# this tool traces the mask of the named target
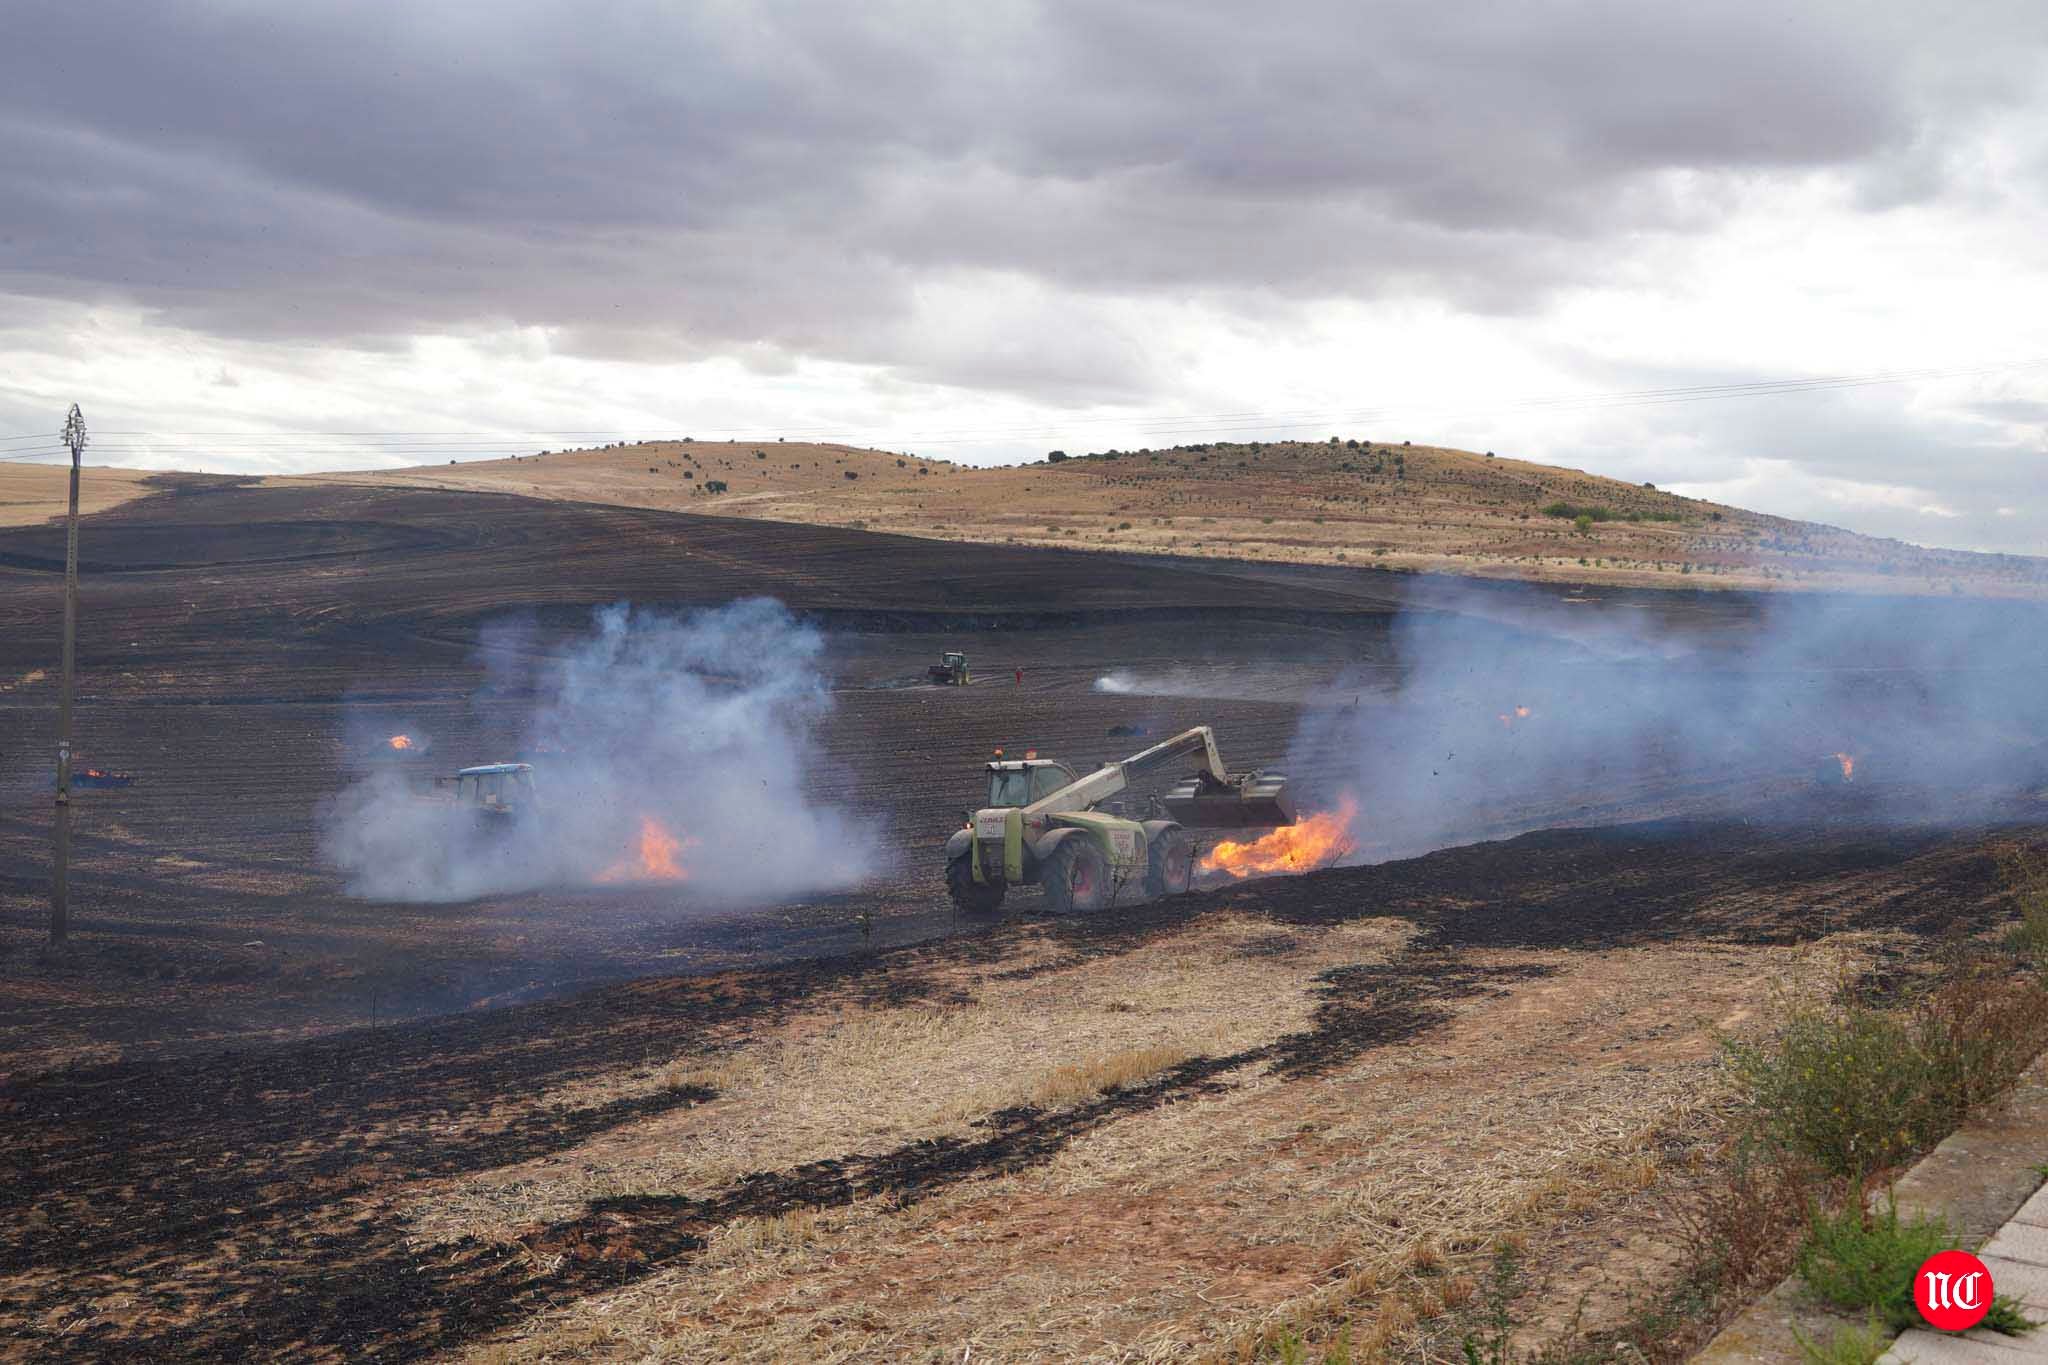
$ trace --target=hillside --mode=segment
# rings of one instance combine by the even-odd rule
[[[68,466],[19,464],[0,461],[0,526],[32,526],[65,513],[68,496]],[[153,476],[150,471],[87,466],[81,473],[81,512],[87,514],[102,511],[148,492],[144,482]]]
[[[1928,549],[1697,500],[1570,469],[1454,449],[1345,442],[1217,443],[1130,452],[1113,451],[1020,466],[981,468],[835,444],[680,441],[645,443],[404,470],[318,476],[327,481],[463,489],[875,530],[950,540],[1385,567],[1492,577],[1693,587],[1819,587],[1888,592],[2038,596],[2048,592],[2048,559]]]

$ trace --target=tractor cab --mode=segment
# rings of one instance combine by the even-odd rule
[[[1064,764],[1050,760],[1028,759],[1019,761],[992,761],[987,764],[989,787],[985,808],[1014,808],[1029,805],[1076,781],[1076,775]]]
[[[510,816],[537,804],[532,765],[525,763],[497,763],[461,769],[456,776],[456,800],[459,805],[473,808],[484,814]]]

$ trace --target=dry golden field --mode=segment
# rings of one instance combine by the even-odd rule
[[[2048,573],[2039,559],[1933,550],[1696,500],[1575,470],[1446,448],[1289,442],[1224,444],[1097,454],[1050,463],[984,468],[839,445],[691,441],[616,446],[443,466],[319,476],[334,481],[482,491],[861,529],[949,540],[1288,562],[1358,564],[1489,577],[1673,587],[1822,588],[1885,592],[2039,596],[2048,591]],[[1560,503],[1596,512],[1590,525],[1542,510]]]
[[[0,526],[31,526],[65,513],[68,491],[68,468],[61,466],[0,463]],[[149,471],[112,468],[86,468],[81,476],[81,513],[88,514],[104,510],[147,492],[144,481],[152,476]]]

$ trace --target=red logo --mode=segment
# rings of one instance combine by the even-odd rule
[[[1947,1250],[1929,1257],[1921,1266],[1914,1279],[1914,1298],[1921,1315],[1929,1324],[1942,1331],[1961,1332],[1977,1325],[1988,1313],[1995,1293],[1991,1273],[1978,1258],[1962,1250]]]

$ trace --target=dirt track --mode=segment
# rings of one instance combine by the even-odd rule
[[[184,480],[174,493],[89,519],[80,749],[86,761],[135,773],[135,786],[81,795],[77,953],[54,967],[36,961],[49,813],[38,757],[47,751],[55,593],[51,531],[0,532],[0,877],[8,1224],[0,1249],[0,1339],[53,1356],[416,1358],[472,1344],[575,1341],[585,1354],[635,1354],[659,1340],[689,1359],[814,1341],[821,1355],[936,1355],[1013,1322],[982,1356],[1188,1351],[1417,1238],[1370,1211],[1323,1229],[1365,1164],[1400,1148],[1373,1126],[1409,1103],[1500,1199],[1544,1197],[1540,1162],[1515,1145],[1556,1115],[1476,1139],[1475,1119],[1562,1092],[1605,1125],[1580,1142],[1589,1161],[1636,1160],[1711,1058],[1710,1026],[1755,1010],[1768,982],[1841,960],[1908,963],[2000,914],[1988,843],[2041,832],[2032,794],[1990,790],[1903,825],[1844,793],[1816,794],[1803,757],[1744,749],[1717,771],[1563,775],[1541,805],[1472,811],[1471,838],[1551,823],[1588,825],[1289,880],[1245,884],[1095,920],[1049,918],[1024,894],[1004,924],[958,923],[939,899],[932,867],[992,741],[1092,760],[1122,751],[1110,728],[1215,722],[1235,762],[1273,763],[1340,676],[1389,667],[1392,614],[1452,610],[1502,629],[1572,634],[1587,619],[1548,590],[1464,587],[1394,575],[1150,561],[1107,572],[1105,559],[449,494],[256,489]],[[814,770],[817,793],[886,814],[895,872],[853,892],[796,906],[705,906],[669,890],[547,892],[444,907],[355,902],[316,856],[317,806],[400,729],[432,740],[422,770],[503,754],[526,699],[479,692],[478,628],[509,609],[565,634],[610,600],[682,607],[771,592],[826,625],[836,708]],[[1073,1103],[1033,1100],[1034,1076],[1159,1035],[1181,1050],[1143,1080]],[[827,1098],[792,1116],[780,1072],[855,1026],[961,1038],[914,1066],[892,1042],[806,1083]],[[1729,594],[1616,600],[1584,609],[1645,608],[1719,650],[1739,651],[1754,605]],[[1103,694],[1090,685],[1112,668],[1186,678],[1225,696]],[[984,680],[963,691],[911,685],[943,644],[968,647]],[[1086,1326],[1053,1333],[1041,1272],[1093,1303]],[[816,1216],[815,1244],[747,1254],[745,1238]],[[1478,1237],[1497,1215],[1438,1190],[1447,1229]],[[926,1110],[883,1111],[946,1066],[966,1068]],[[900,1255],[934,1257],[908,1283],[883,1270]]]

